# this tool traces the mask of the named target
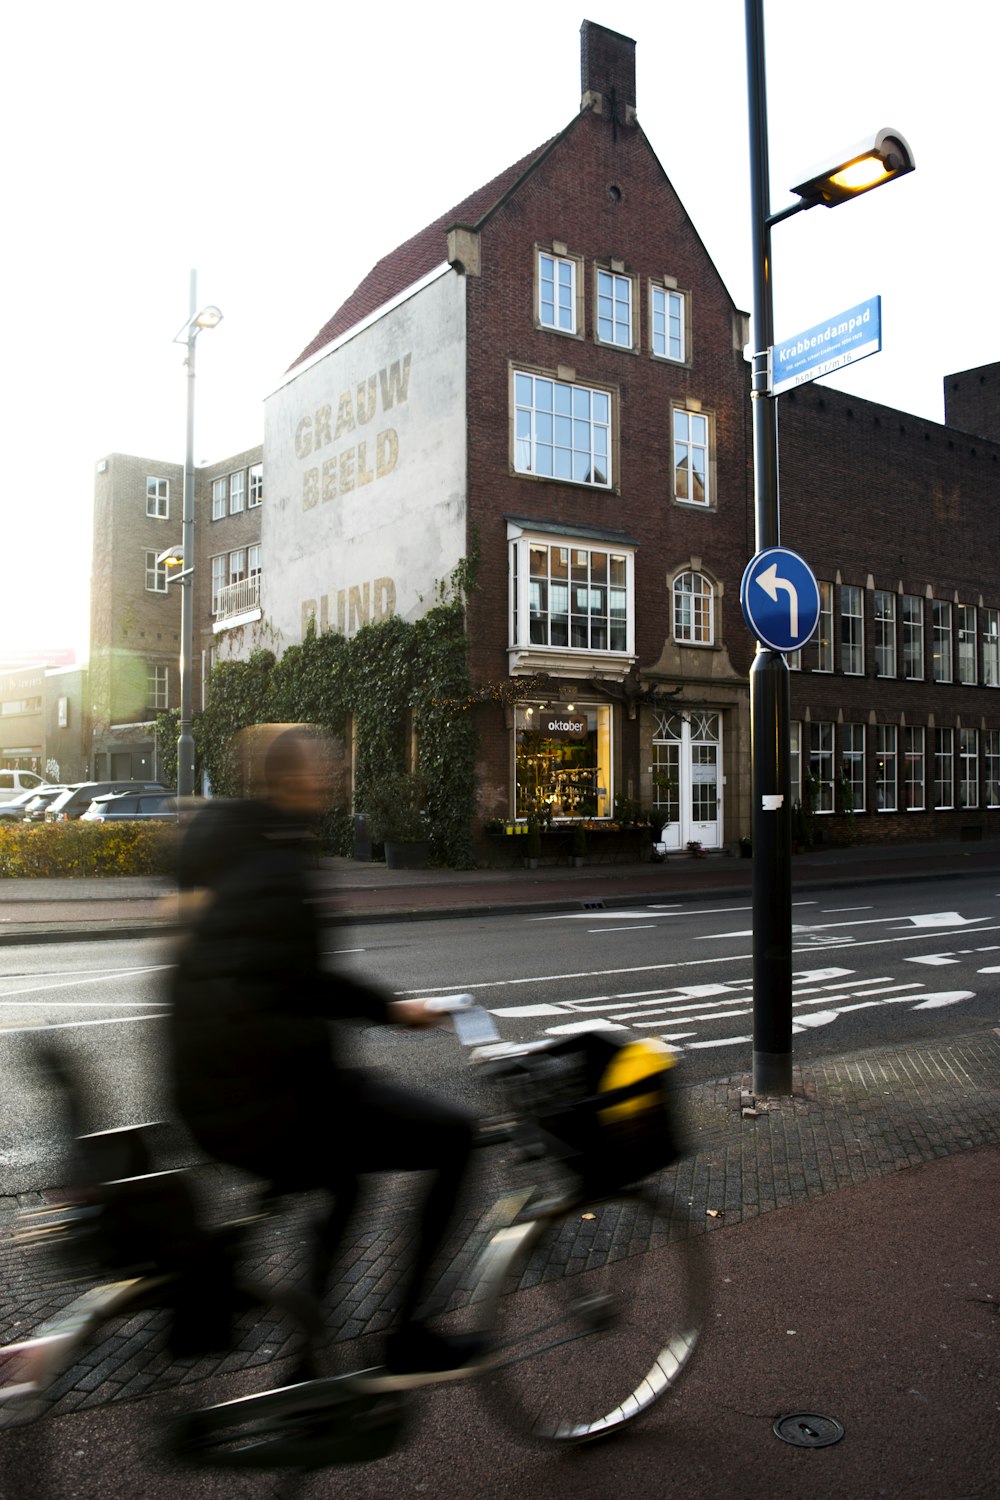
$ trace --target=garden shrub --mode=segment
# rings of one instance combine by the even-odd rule
[[[176,868],[177,825],[171,824],[117,822],[103,824],[74,821],[65,823],[0,825],[0,878],[53,878],[132,875],[170,875]]]

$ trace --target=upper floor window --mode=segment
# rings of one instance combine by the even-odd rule
[[[686,300],[684,293],[654,284],[651,288],[650,326],[651,349],[655,356],[682,363],[687,359]]]
[[[995,729],[983,731],[983,749],[986,792],[986,807],[1000,807],[1000,730]]]
[[[632,648],[634,603],[633,555],[628,551],[580,542],[575,544],[517,534],[511,538],[510,584],[511,588],[510,640],[513,649],[554,648],[596,652],[629,652]]]
[[[902,599],[903,654],[903,676],[909,680],[922,680],[924,676],[924,600],[917,595],[904,595]]]
[[[515,371],[515,447],[514,464],[516,472],[598,486],[611,487],[611,397],[610,392]]]
[[[247,575],[251,577],[258,575],[262,571],[261,566],[261,544],[251,544],[247,550]]]
[[[841,726],[842,748],[841,777],[841,809],[846,812],[863,812],[866,806],[865,787],[865,724],[849,723]]]
[[[219,598],[221,591],[226,585],[228,581],[228,558],[226,554],[220,554],[210,558],[211,570],[211,613],[214,615],[218,613],[219,605]]]
[[[157,711],[162,711],[168,709],[168,669],[166,665],[149,663],[147,667],[147,706]]]
[[[229,511],[231,515],[244,511],[245,497],[245,474],[242,470],[229,475]]]
[[[923,727],[907,727],[903,728],[903,786],[904,806],[907,811],[925,810],[925,731]]]
[[[898,744],[897,725],[876,725],[875,768],[876,806],[879,811],[897,811],[897,756]]]
[[[714,587],[708,578],[699,572],[687,571],[678,576],[673,582],[673,626],[675,641],[711,646],[714,642]]]
[[[165,562],[157,562],[158,553],[154,550],[145,550],[145,587],[146,591],[167,592],[167,571]]]
[[[993,609],[984,609],[980,611],[982,640],[982,680],[984,686],[1000,686],[1000,611]]]
[[[890,592],[876,589],[874,596],[875,652],[876,675],[880,677],[894,678],[896,674],[896,596]]]
[[[952,642],[952,607],[950,601],[932,600],[932,614],[933,636],[932,642],[933,660],[933,677],[935,681],[945,683],[953,681]]]
[[[819,581],[820,609],[818,626],[814,637],[816,652],[814,670],[820,672],[832,672],[834,664],[833,619],[833,583],[826,581]]]
[[[948,728],[937,728],[935,738],[934,771],[934,806],[939,809],[949,809],[954,807],[954,777],[953,773],[954,751],[954,729]]]
[[[958,732],[959,737],[958,772],[958,784],[959,806],[963,808],[979,808],[979,771],[978,730],[974,728],[960,728]]]
[[[263,467],[262,462],[251,466],[248,472],[248,497],[247,502],[248,508],[254,508],[261,505],[263,496]]]
[[[959,604],[956,608],[957,620],[957,649],[959,682],[966,684],[975,684],[977,680],[977,611],[975,606]]]
[[[577,290],[578,284],[578,266],[576,260],[569,257],[546,252],[538,252],[538,322],[543,327],[574,335],[578,330]]]
[[[212,481],[212,521],[222,518],[227,514],[228,488],[228,479],[224,476]]]
[[[813,806],[816,813],[830,813],[834,811],[834,726],[831,722],[813,722],[809,726],[809,774],[812,779],[814,796]]]
[[[841,669],[845,674],[860,675],[864,674],[864,633],[863,592],[859,586],[843,585],[841,589]]]
[[[597,273],[597,336],[600,341],[631,349],[634,343],[633,326],[633,279],[627,275],[599,269]]]
[[[147,517],[167,519],[169,515],[169,479],[147,476],[146,481],[146,513]]]
[[[232,550],[229,555],[229,583],[239,582],[247,576],[247,556],[245,547]]]
[[[710,443],[711,433],[709,415],[680,407],[673,407],[673,472],[674,496],[675,500],[706,506],[712,502],[710,487],[711,458]]]

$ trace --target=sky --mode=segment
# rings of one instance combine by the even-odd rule
[[[579,26],[585,17],[637,40],[637,116],[737,306],[752,309],[744,0],[510,0],[486,11],[455,0],[351,6],[295,0],[178,0],[160,7],[134,0],[54,0],[8,9],[0,71],[1,181],[6,229],[0,241],[6,354],[0,367],[8,476],[2,534],[13,541],[0,591],[0,655],[68,645],[86,659],[94,463],[115,450],[183,463],[186,407],[184,351],[171,340],[187,319],[190,269],[198,269],[199,304],[217,303],[225,320],[198,340],[195,461],[211,462],[263,441],[263,401],[288,366],[377,259],[566,125],[580,106]],[[943,421],[943,375],[998,360],[992,151],[1000,9],[972,0],[873,8],[868,0],[764,0],[772,211],[792,203],[788,187],[883,125],[901,131],[915,154],[917,172],[834,212],[820,207],[773,229],[775,336],[788,337],[877,294],[882,296],[883,350],[825,382],[935,422]]]

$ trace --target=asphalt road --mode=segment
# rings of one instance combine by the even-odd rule
[[[328,962],[379,979],[396,994],[425,996],[470,991],[492,1013],[503,1038],[529,1039],[601,1024],[664,1037],[684,1052],[685,1074],[692,1080],[748,1070],[752,1029],[752,953],[749,905],[733,899],[686,904],[342,927],[327,934]],[[793,1045],[797,1061],[877,1044],[939,1037],[1000,1015],[1000,881],[986,877],[943,885],[881,884],[798,898],[793,910]],[[88,1128],[96,1129],[169,1116],[162,1050],[165,981],[172,955],[169,939],[6,948],[0,960],[0,1197],[32,1191],[56,1179],[61,1142],[50,1102],[32,1077],[30,1049],[40,1030],[72,1055],[92,1080]],[[453,1038],[370,1028],[354,1037],[358,1059],[406,1076],[408,1081],[476,1100],[479,1086],[472,1070],[462,1067]]]

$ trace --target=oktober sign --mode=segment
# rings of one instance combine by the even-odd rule
[[[586,716],[575,714],[548,712],[542,715],[540,723],[542,734],[549,738],[581,738],[586,735],[588,727]]]

